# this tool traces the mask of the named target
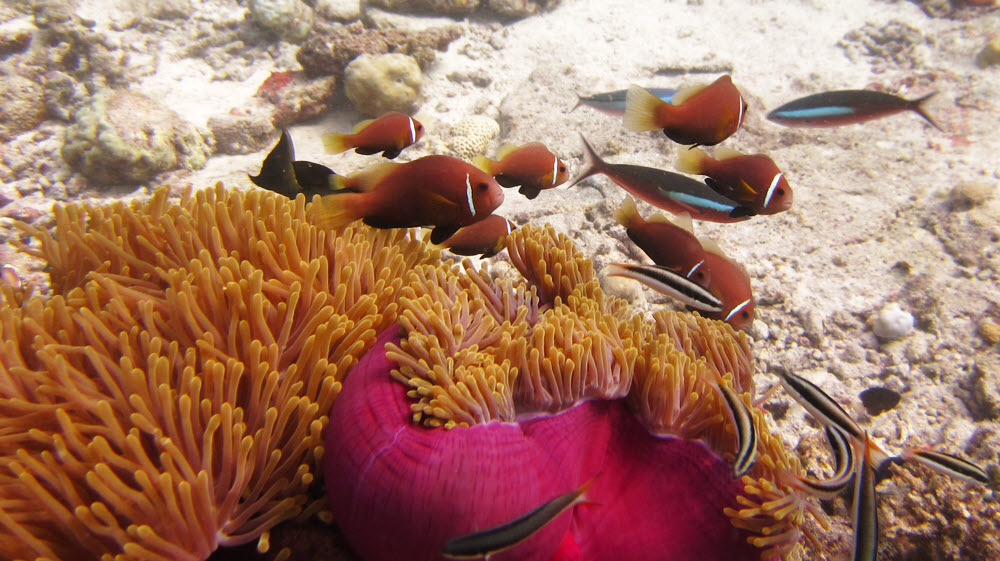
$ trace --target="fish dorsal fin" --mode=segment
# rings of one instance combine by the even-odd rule
[[[734,149],[725,147],[719,147],[715,149],[714,154],[715,159],[719,161],[739,157],[746,155]]]
[[[631,227],[632,224],[641,219],[634,201],[631,196],[626,196],[617,210],[614,217],[618,223],[627,228]]]
[[[359,192],[367,192],[373,190],[376,185],[386,176],[394,170],[401,164],[394,162],[382,162],[373,165],[349,177],[346,183],[348,183],[350,188]]]
[[[519,148],[519,146],[512,144],[507,143],[500,147],[497,152],[495,158],[496,161],[501,161],[511,153]]]
[[[693,221],[690,214],[686,212],[682,212],[677,214],[675,218],[672,222],[675,225],[689,232],[693,235],[694,233]]]
[[[369,120],[364,120],[358,123],[354,126],[352,130],[352,134],[356,134],[360,132],[375,121],[375,119],[367,119]]]
[[[696,85],[688,86],[681,89],[672,96],[671,103],[674,105],[680,105],[692,96],[707,87],[707,84],[698,84]]]
[[[707,252],[724,258],[728,258],[719,245],[715,241],[711,239],[706,238],[704,239],[699,239],[702,245],[702,248]]]

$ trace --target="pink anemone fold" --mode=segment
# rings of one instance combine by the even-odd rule
[[[742,485],[731,477],[731,466],[698,441],[650,435],[622,400],[588,400],[559,413],[514,423],[498,422],[446,429],[414,425],[406,389],[389,374],[397,365],[385,356],[384,344],[401,340],[398,327],[385,331],[347,378],[332,410],[324,455],[326,487],[335,521],[354,550],[366,561],[439,560],[446,540],[508,522],[552,499],[591,481],[584,500],[514,547],[491,555],[490,560],[595,561],[607,559],[693,561],[756,561],[762,552],[747,542],[747,533],[734,527],[722,510],[735,507]]]

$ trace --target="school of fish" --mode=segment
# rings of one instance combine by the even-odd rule
[[[314,196],[319,226],[337,229],[358,219],[375,228],[429,227],[429,240],[459,255],[493,256],[503,249],[505,238],[516,225],[494,212],[504,200],[503,188],[517,188],[528,200],[567,182],[569,188],[596,174],[604,175],[628,193],[614,217],[629,238],[653,263],[616,263],[608,266],[607,274],[634,279],[705,316],[721,320],[746,331],[755,319],[750,278],[743,266],[727,257],[714,241],[694,235],[693,220],[728,223],[784,212],[793,205],[793,192],[786,176],[770,157],[717,147],[712,155],[696,146],[716,146],[740,130],[748,105],[730,76],[723,75],[710,84],[674,89],[646,89],[639,86],[579,98],[578,103],[623,118],[625,128],[637,132],[659,130],[672,141],[686,146],[675,165],[682,173],[631,164],[606,162],[582,135],[584,166],[571,181],[568,166],[540,142],[503,146],[492,159],[481,155],[471,163],[444,155],[425,156],[405,163],[379,162],[352,176],[340,176],[322,164],[295,160],[290,136],[285,130],[251,182],[289,197]],[[822,499],[831,499],[853,488],[854,561],[874,561],[878,551],[877,471],[884,462],[911,462],[970,483],[987,484],[990,480],[984,469],[956,456],[927,449],[908,448],[892,457],[834,400],[819,387],[796,374],[779,369],[780,386],[824,427],[833,457],[834,474],[823,480],[798,475],[787,484]],[[912,100],[871,90],[842,90],[811,95],[785,104],[766,116],[780,125],[803,127],[842,126],[911,110],[940,130],[923,105],[934,93]],[[449,540],[440,555],[448,559],[484,558],[516,546],[585,499],[588,482],[544,502],[522,516],[498,526]],[[326,133],[323,146],[331,155],[349,150],[392,159],[421,139],[425,128],[411,116],[391,112],[375,120],[360,122],[351,133]],[[738,478],[753,465],[758,437],[747,404],[728,387],[716,386],[736,432],[738,452],[733,463],[733,477]],[[643,219],[633,197],[675,215],[673,220],[659,213]]]

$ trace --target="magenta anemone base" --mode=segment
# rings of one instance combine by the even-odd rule
[[[507,522],[592,479],[586,499],[517,546],[490,556],[490,560],[595,561],[626,559],[630,561],[758,561],[761,552],[746,542],[747,534],[734,528],[722,509],[735,506],[742,485],[731,477],[731,466],[697,441],[651,436],[622,401],[587,401],[558,414],[516,423],[496,423],[443,430],[413,425],[405,387],[389,377],[395,364],[385,358],[384,343],[399,341],[398,328],[387,330],[348,376],[331,412],[324,458],[326,489],[336,521],[350,545],[365,561],[438,560],[446,540]]]

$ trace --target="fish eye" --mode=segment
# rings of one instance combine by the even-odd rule
[[[417,129],[415,130],[423,130],[423,126],[421,124],[417,124],[415,128]]]
[[[784,195],[784,190],[781,188],[777,188],[776,191],[777,195]]]
[[[478,185],[479,190],[484,192],[488,190],[489,189],[489,185],[484,182],[479,184]]]
[[[741,314],[742,318],[745,319],[749,319],[750,317],[750,316],[749,312],[745,311],[744,310]]]
[[[567,169],[564,165],[560,165],[562,166],[559,166],[559,171],[560,173],[568,171],[567,170]]]

